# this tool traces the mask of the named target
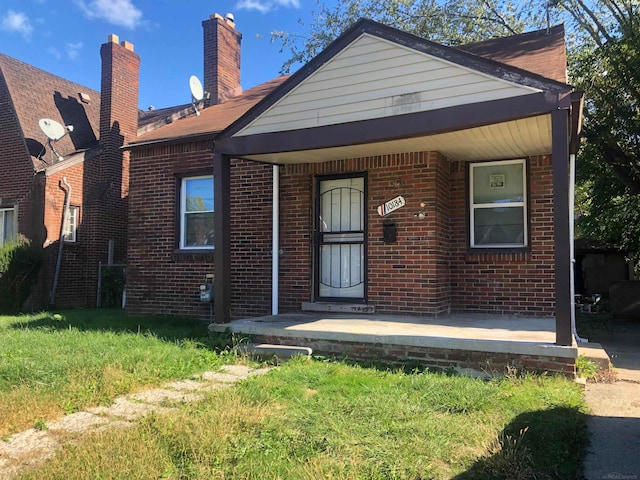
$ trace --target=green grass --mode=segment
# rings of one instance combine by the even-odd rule
[[[67,448],[40,469],[22,475],[22,479],[148,479],[380,479],[513,479],[554,478],[566,480],[579,477],[580,463],[587,441],[582,389],[564,378],[535,376],[503,378],[488,381],[429,373],[403,373],[336,363],[300,360],[290,362],[264,376],[249,379],[228,390],[212,392],[203,402],[187,405],[172,413],[151,415],[131,429],[99,432]]]
[[[92,405],[107,404],[116,397],[149,386],[159,384],[169,379],[182,378],[221,365],[226,359],[214,350],[221,345],[220,338],[209,337],[206,326],[200,322],[175,318],[128,317],[118,310],[75,310],[56,314],[44,313],[29,315],[0,317],[0,437],[85,408]]]

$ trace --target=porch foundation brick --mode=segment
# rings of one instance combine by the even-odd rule
[[[304,338],[288,338],[264,335],[251,335],[251,341],[258,343],[267,343],[279,345],[291,345],[308,347],[312,349],[315,355],[326,355],[362,361],[380,362],[392,365],[400,365],[408,363],[418,363],[426,368],[444,370],[452,368],[462,373],[477,376],[491,376],[503,374],[512,369],[541,373],[560,374],[571,378],[575,377],[575,359],[552,356],[488,352],[398,345],[385,345],[362,342],[332,341]]]

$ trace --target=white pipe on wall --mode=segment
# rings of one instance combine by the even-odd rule
[[[279,306],[278,302],[279,294],[279,213],[279,167],[276,165],[273,166],[272,219],[272,315],[277,315],[279,312]]]
[[[574,337],[578,343],[587,343],[588,339],[582,338],[578,335],[576,327],[575,296],[575,274],[574,270],[575,266],[575,250],[574,233],[575,185],[575,172],[576,154],[570,154],[569,157],[569,215],[570,255],[572,268],[570,270],[570,282],[571,304],[571,326]]]

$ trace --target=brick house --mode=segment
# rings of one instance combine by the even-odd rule
[[[131,175],[128,310],[134,312],[188,314],[206,318],[211,312],[219,324],[235,318],[308,310],[320,310],[434,316],[460,312],[555,317],[557,345],[571,345],[570,178],[582,113],[582,95],[567,84],[563,26],[453,48],[443,46],[368,20],[361,20],[291,77],[276,79],[151,133],[131,142]],[[213,313],[198,300],[198,284],[215,272],[215,305]],[[189,237],[200,221],[217,234],[204,243]],[[206,42],[208,25],[233,36],[233,26],[215,17],[204,23]],[[220,57],[239,55],[239,34],[231,52],[219,52]],[[222,62],[222,79],[230,64]],[[187,205],[199,197],[200,207]]]
[[[73,307],[95,306],[99,262],[124,262],[126,257],[127,207],[129,166],[128,154],[119,147],[136,138],[139,122],[146,130],[158,123],[155,116],[138,110],[138,74],[140,59],[129,42],[118,43],[118,36],[112,35],[100,50],[102,61],[101,92],[97,92],[4,55],[0,54],[0,143],[4,166],[3,174],[0,180],[0,245],[20,233],[45,248],[45,263],[41,272],[41,279],[30,301],[31,308],[39,308],[54,303],[58,306]],[[56,141],[50,141],[38,124],[43,119],[73,128],[65,136]],[[66,201],[69,205],[66,225],[62,228]],[[56,275],[56,266],[59,255],[61,264]],[[60,250],[60,238],[64,241]]]

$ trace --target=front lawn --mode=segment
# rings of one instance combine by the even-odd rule
[[[221,365],[225,358],[214,351],[215,338],[209,337],[206,325],[200,322],[173,318],[128,317],[120,310],[73,310],[58,314],[48,313],[0,317],[0,437],[93,405],[108,404],[116,397],[148,386],[158,385],[169,379],[182,378]]]
[[[97,432],[66,448],[40,469],[24,473],[21,479],[150,478],[177,479],[460,479],[577,479],[587,439],[583,397],[580,387],[561,377],[515,376],[487,381],[439,374],[394,372],[348,365],[340,362],[298,359],[281,366],[264,376],[251,378],[230,389],[211,392],[203,402],[185,405],[170,414],[153,414],[131,428]]]

